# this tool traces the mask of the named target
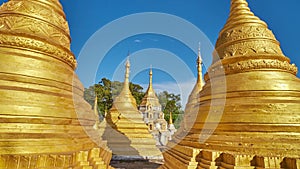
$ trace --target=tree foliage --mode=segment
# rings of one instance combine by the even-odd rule
[[[157,95],[162,106],[162,109],[164,113],[165,117],[165,118],[169,123],[170,115],[170,111],[172,114],[172,119],[176,128],[178,128],[183,117],[183,113],[184,113],[181,108],[181,102],[180,104],[181,99],[179,93],[178,95],[171,93],[166,92],[168,91],[164,91],[158,94]]]
[[[111,108],[113,103],[113,99],[118,95],[119,95],[123,87],[123,83],[118,81],[110,81],[109,79],[103,78],[102,79],[99,83],[89,87],[90,88],[85,88],[84,95],[85,100],[91,105],[94,106],[94,101],[97,93],[98,101],[98,110],[103,116],[106,111],[107,113],[110,108]],[[144,95],[143,88],[139,85],[131,83],[129,87],[131,92],[133,96],[136,100],[138,105],[140,104],[142,99]]]

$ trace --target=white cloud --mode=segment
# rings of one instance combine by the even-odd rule
[[[133,41],[136,43],[141,43],[143,41],[139,39],[137,39]]]

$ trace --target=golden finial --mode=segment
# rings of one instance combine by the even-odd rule
[[[124,85],[124,89],[129,90],[129,81],[130,69],[130,65],[129,54],[125,65],[125,76]]]
[[[150,66],[149,75],[149,85],[147,91],[146,91],[141,103],[140,106],[143,107],[150,105],[154,106],[155,107],[159,107],[161,106],[153,88],[153,76],[152,65]]]
[[[132,95],[130,89],[129,74],[130,76],[130,64],[129,55],[125,64],[125,76],[123,88],[120,94],[116,97],[114,101],[118,102],[120,101],[119,99],[123,100],[120,102],[130,102],[134,105],[136,105],[136,101]],[[127,99],[128,99],[129,97],[130,101],[126,100]]]
[[[152,66],[150,66],[149,77],[149,89],[150,87],[152,91],[153,89],[152,83],[153,81],[153,77]]]
[[[170,113],[169,117],[170,115],[169,120],[169,124],[173,124],[173,120],[172,113],[171,111]]]
[[[124,77],[129,78],[130,70],[130,63],[129,56],[128,58],[125,65],[126,69],[126,76]]]
[[[197,76],[197,84],[199,84],[201,88],[200,90],[201,90],[204,84],[203,82],[202,73],[202,63],[203,63],[201,55],[201,47],[199,42],[198,54],[197,63],[197,71],[198,69]]]

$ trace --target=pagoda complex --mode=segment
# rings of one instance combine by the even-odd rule
[[[65,169],[69,168],[80,169],[110,168],[109,164],[111,157],[111,152],[100,138],[98,131],[93,127],[98,121],[91,107],[83,98],[83,87],[74,72],[76,65],[76,60],[70,49],[70,37],[69,28],[61,5],[58,0],[11,0],[0,7],[0,104],[0,169],[27,169],[54,168]]]
[[[175,140],[168,143],[170,150],[164,153],[165,164],[159,168],[164,169],[196,169],[203,168],[210,169],[219,168],[223,169],[286,168],[293,169],[300,168],[300,88],[300,81],[296,76],[298,69],[282,52],[279,44],[272,32],[268,28],[267,24],[252,13],[246,0],[231,0],[230,16],[220,34],[216,44],[216,50],[213,57],[213,62],[204,78],[206,83],[200,93],[197,104],[198,108],[193,108],[189,113],[195,114],[195,121],[186,135],[182,140]]]
[[[167,122],[164,118],[164,114],[162,111],[162,107],[159,101],[153,88],[153,83],[152,85],[153,78],[153,74],[152,69],[150,69],[149,76],[149,85],[144,97],[143,98],[141,103],[139,106],[139,111],[142,113],[144,122],[147,124],[149,132],[152,134],[156,141],[156,145],[159,146],[165,146],[167,143],[171,138],[171,132],[168,128],[168,124]]]
[[[108,147],[112,150],[113,154],[113,159],[120,160],[131,160],[158,159],[162,159],[162,154],[156,146],[156,142],[152,135],[149,133],[147,125],[144,122],[141,114],[138,110],[135,98],[133,97],[129,88],[129,81],[130,63],[127,59],[126,66],[125,79],[123,88],[121,92],[114,100],[112,108],[109,111],[106,117],[107,126],[103,134],[102,138],[108,141]]]

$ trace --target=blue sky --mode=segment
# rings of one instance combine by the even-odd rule
[[[146,88],[148,81],[148,69],[152,64],[154,71],[154,85],[157,91],[166,90],[184,95],[184,101],[194,84],[196,73],[196,55],[199,41],[201,42],[202,56],[204,59],[205,70],[211,63],[211,54],[219,33],[225,23],[229,13],[230,5],[230,0],[61,0],[70,27],[72,40],[71,48],[78,60],[79,64],[77,72],[85,87],[98,82],[103,76],[113,80],[123,81],[124,62],[129,51],[132,56],[130,57],[132,69],[131,81],[138,83]],[[280,42],[285,55],[289,57],[293,63],[300,66],[299,42],[300,36],[300,9],[300,0],[248,0],[250,7],[255,14],[268,23],[269,27]],[[0,0],[1,3],[5,1]]]

